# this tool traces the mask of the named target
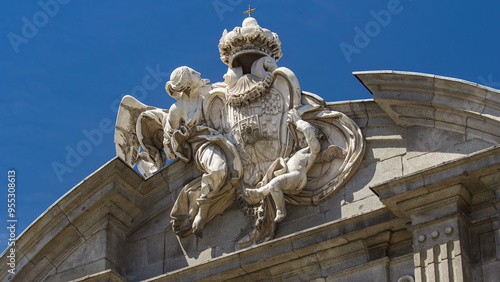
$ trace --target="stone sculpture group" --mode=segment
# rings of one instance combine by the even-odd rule
[[[273,237],[277,224],[286,218],[285,202],[294,205],[310,205],[317,204],[326,199],[348,180],[361,160],[364,152],[364,141],[359,127],[346,115],[326,108],[324,100],[314,94],[302,91],[294,73],[285,67],[278,67],[277,62],[282,56],[281,43],[276,34],[260,26],[252,16],[243,21],[242,27],[237,27],[231,32],[224,31],[219,46],[221,60],[229,67],[223,82],[211,84],[193,69],[183,66],[175,69],[166,85],[166,92],[177,100],[168,110],[147,106],[130,96],[124,97],[120,105],[115,134],[117,155],[132,167],[137,164],[139,171],[147,178],[164,167],[167,159],[179,159],[187,163],[193,162],[203,175],[186,184],[182,189],[171,211],[171,223],[176,235],[183,237],[192,234],[202,237],[204,225],[237,201],[246,214],[253,217],[253,230],[238,242],[236,249],[267,241]]]

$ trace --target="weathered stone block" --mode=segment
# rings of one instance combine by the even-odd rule
[[[222,257],[217,259],[219,263],[210,265],[201,265],[191,269],[186,269],[182,271],[182,279],[188,281],[222,281],[239,276],[245,274],[245,272],[240,266],[240,262],[236,256],[232,256],[228,257]]]
[[[347,269],[366,263],[368,260],[365,250],[352,250],[349,254],[339,255],[335,255],[335,249],[328,250],[328,252],[333,252],[327,257],[332,257],[331,259],[321,258],[318,253],[318,259],[320,263],[322,274],[323,277],[327,277],[333,274],[341,271]],[[329,281],[328,277],[327,281]]]
[[[297,220],[303,220],[304,218],[308,218],[317,214],[320,213],[320,205],[314,206],[301,206],[287,205],[287,215],[283,223],[288,222],[288,223],[293,222]]]
[[[159,262],[163,262],[163,261],[165,257],[165,249],[166,249],[164,245],[165,241],[163,233],[159,233],[148,237],[146,240],[147,248],[147,257],[146,255],[148,265],[154,264]]]
[[[221,243],[217,245],[212,248],[212,254],[214,258],[215,258],[231,253],[235,251],[235,247],[236,241],[228,241],[230,242]]]
[[[320,225],[325,223],[325,215],[321,213],[313,214],[314,215],[304,217],[299,220],[291,221],[285,221],[281,222],[275,236],[277,238],[285,236],[291,234],[298,231],[305,230],[312,227]]]
[[[149,278],[158,276],[163,274],[164,264],[162,260],[161,262],[157,262],[152,264],[148,264],[133,271],[128,272],[126,277],[128,282],[129,281],[141,281]]]
[[[434,96],[430,93],[426,93],[424,89],[420,88],[413,88],[411,89],[405,89],[406,91],[402,90],[384,89],[380,92],[376,91],[373,95],[375,100],[379,105],[385,101],[383,100],[400,100],[426,103],[430,104]],[[424,83],[428,83],[423,81],[422,81]]]
[[[298,233],[294,236],[289,239],[291,239],[294,252],[301,256],[310,254],[318,251],[347,243],[347,240],[341,237],[341,233],[339,229],[335,228],[324,227],[319,229],[306,232]]]
[[[156,205],[151,210],[149,209],[142,214],[141,214],[139,218],[134,219],[134,221],[140,222],[143,224],[139,226],[132,225],[131,229],[134,230],[129,236],[130,240],[134,241],[148,237],[152,235],[164,232],[165,228],[170,229],[170,214],[169,210],[164,207],[161,208]],[[158,200],[160,203],[166,198],[162,198]]]
[[[447,146],[441,147],[439,151],[430,152],[428,151],[424,151],[418,155],[411,157],[412,154],[409,154],[408,157],[403,159],[404,163],[404,173],[407,174],[420,170],[425,167],[436,165],[455,159],[462,157],[467,154],[469,154],[486,148],[491,146],[492,143],[478,139],[472,139],[461,143],[453,144],[451,143]]]
[[[276,280],[281,281],[308,281],[312,278],[316,278],[321,277],[321,269],[319,264],[314,264],[306,266],[303,267],[297,266],[297,268],[286,273],[281,274],[273,276],[273,280],[276,281]]]
[[[188,254],[197,253],[198,251],[198,238],[195,236],[189,236],[182,238],[180,237],[178,238],[178,242],[183,254]]]
[[[144,239],[137,241],[127,243],[127,256],[126,271],[131,273],[137,270],[146,266],[147,264],[146,260],[147,254],[147,241]]]
[[[493,121],[489,120],[487,120],[483,117],[469,117],[467,120],[468,133],[469,129],[477,131],[481,131],[487,133],[489,133],[498,137],[498,131],[500,123],[498,120]]]
[[[392,258],[389,263],[389,280],[387,281],[397,281],[402,277],[408,275],[415,278],[414,273],[413,256],[410,252],[410,254],[399,256],[395,258]]]
[[[16,246],[23,251],[28,258],[33,259],[41,259],[41,257],[36,255],[53,240],[58,234],[64,230],[69,223],[68,219],[61,211],[57,205],[55,205],[48,210],[44,214],[43,220],[34,223],[30,228],[30,232],[27,236],[23,236],[16,241]],[[50,251],[50,248],[46,249]],[[38,261],[34,261],[35,264]]]
[[[301,257],[292,261],[290,261],[270,267],[270,271],[271,275],[275,278],[279,275],[284,275],[286,272],[288,277],[293,276],[292,274],[297,274],[302,271],[304,271],[303,268],[309,267],[313,265],[319,269],[318,260],[315,254],[314,254],[303,257]]]
[[[347,282],[358,281],[368,281],[372,282],[385,281],[390,281],[388,275],[387,277],[389,260],[388,258],[384,258],[364,264],[354,268],[345,270],[331,275],[326,278],[326,281],[343,281]]]
[[[351,217],[351,216],[361,214],[367,211],[373,210],[384,206],[378,197],[374,195],[373,195],[366,198],[341,206],[341,210],[342,218]]]
[[[120,275],[111,269],[108,269],[103,271],[85,276],[71,281],[72,282],[83,282],[81,281],[90,282],[99,282],[103,281],[110,282],[125,282],[126,280]]]
[[[107,233],[105,229],[94,234],[76,249],[58,268],[58,273],[95,261],[106,259]],[[99,271],[106,269],[104,267],[103,269],[99,269]]]
[[[341,190],[336,193],[342,193],[343,197],[340,203],[338,202],[338,198],[329,199],[325,202],[334,207],[343,205],[345,201],[346,202],[350,202],[361,199],[373,194],[373,192],[369,191],[368,187],[372,181],[376,177],[375,172],[377,168],[377,162],[371,162],[367,163],[362,163],[362,166],[358,170],[353,178],[351,178]],[[333,206],[331,203],[336,199]]]
[[[389,117],[384,115],[385,116],[374,116],[369,118],[367,123],[366,126],[367,127],[380,127],[391,126],[395,127],[396,125],[393,120]]]
[[[236,241],[244,236],[249,232],[250,232],[251,218],[244,215],[242,211],[235,204],[227,210],[221,215],[216,217],[204,228],[203,237],[198,239],[198,244],[197,249],[201,250],[231,241]],[[225,232],[221,232],[221,226]]]
[[[86,275],[100,272],[114,267],[108,260],[104,259],[100,259],[86,264],[81,264],[74,268],[63,271],[57,270],[57,273],[47,277],[45,281],[55,282],[64,281],[68,281],[86,276]]]
[[[293,247],[291,241],[288,239],[284,239],[274,242],[270,242],[248,249],[244,252],[239,253],[240,260],[241,266],[246,272],[252,272],[258,270],[262,268],[267,268],[273,265],[280,263],[282,259],[286,258],[288,260],[299,257],[292,251]]]
[[[368,118],[353,118],[353,121],[361,128],[363,128],[367,126],[368,122]]]
[[[56,273],[56,267],[45,257],[40,260],[40,262],[35,265],[30,271],[24,271],[15,275],[13,279],[10,281],[40,281],[40,278],[48,276],[53,275]]]
[[[364,135],[367,141],[370,142],[377,141],[381,142],[385,140],[404,140],[406,132],[404,128],[395,126],[390,126],[392,127],[371,127],[363,128]]]
[[[400,117],[399,120],[400,120],[402,124],[406,125],[408,127],[414,126],[431,127],[435,127],[435,119],[431,118],[417,117]]]
[[[177,237],[171,229],[170,230],[166,230],[164,233],[165,242],[164,247],[165,245],[165,258],[166,260],[178,257],[184,256],[184,254],[182,246],[180,242],[180,238],[177,238]]]
[[[499,277],[500,261],[496,260],[498,261],[493,261],[482,265],[482,280],[485,281],[497,281]]]
[[[382,161],[396,156],[400,156],[405,154],[407,150],[405,140],[401,139],[394,140],[373,140],[366,143],[365,159],[373,159]]]
[[[495,240],[495,236],[494,232],[486,232],[488,233],[481,234],[479,239],[481,251],[481,260],[483,264],[485,264],[491,261],[495,261],[497,259],[496,256],[496,252],[498,247],[498,243]]]
[[[164,272],[166,273],[178,270],[189,266],[189,265],[185,257],[183,255],[182,257],[166,258],[164,262]]]
[[[260,281],[264,282],[273,281],[272,275],[271,274],[269,268],[266,268],[261,270],[249,273],[246,273],[241,276],[230,279],[228,281],[240,282],[241,281]]]
[[[458,109],[462,109],[466,111],[478,112],[479,114],[484,108],[484,104],[487,91],[486,89],[477,87],[477,84],[468,81],[460,80],[460,83],[456,83],[458,79],[451,78],[447,79],[436,79],[434,87],[436,95],[434,97],[432,102],[433,104],[445,106]],[[454,95],[449,94],[450,89],[454,91]]]
[[[334,207],[329,210],[325,212],[325,222],[329,222],[338,220],[342,218],[342,216],[341,207],[339,206],[335,207]]]
[[[427,152],[437,151],[441,148],[449,147],[451,145],[461,143],[465,141],[465,135],[434,128],[430,128],[414,126],[407,129],[407,136],[408,158],[414,157]]]
[[[316,256],[317,256],[318,261],[322,262],[325,261],[332,259],[336,259],[345,255],[349,255],[356,252],[364,252],[365,254],[361,256],[366,258],[366,250],[362,240],[358,240],[356,241],[350,242],[346,244],[323,250],[324,251],[317,252]]]
[[[375,174],[371,180],[367,185],[369,186],[384,182],[391,179],[401,176],[403,174],[402,169],[402,158],[398,156],[379,162],[376,165],[375,171],[379,172]]]
[[[213,257],[212,252],[212,248],[209,248],[204,250],[200,251],[193,252],[185,254],[186,261],[188,262],[189,266],[194,266],[202,264],[212,259]]]

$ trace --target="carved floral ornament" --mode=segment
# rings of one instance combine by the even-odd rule
[[[280,42],[277,35],[267,29],[261,28],[253,17],[247,17],[241,26],[230,32],[224,31],[219,46],[221,60],[229,66],[223,82],[211,84],[197,72],[185,66],[175,69],[166,87],[167,93],[177,100],[168,110],[147,106],[130,96],[123,97],[117,119],[115,138],[117,155],[132,167],[137,164],[139,171],[147,178],[165,166],[167,158],[178,158],[187,163],[192,163],[201,171],[202,175],[186,184],[182,189],[171,211],[171,221],[174,232],[184,238],[192,233],[202,237],[204,225],[237,201],[246,215],[253,217],[253,230],[238,242],[237,249],[263,242],[272,238],[278,223],[286,218],[286,202],[291,210],[294,205],[311,205],[318,204],[330,196],[349,179],[361,161],[365,147],[360,129],[351,119],[342,113],[327,108],[324,101],[316,95],[301,91],[298,80],[292,71],[284,67],[278,67],[276,63],[282,55]]]

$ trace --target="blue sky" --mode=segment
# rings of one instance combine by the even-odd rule
[[[217,46],[223,30],[240,26],[249,4],[258,9],[253,14],[261,26],[279,34],[284,55],[277,65],[289,67],[297,75],[303,90],[318,94],[328,101],[368,99],[372,96],[352,75],[352,71],[371,70],[398,70],[422,72],[460,78],[500,89],[499,51],[500,1],[426,1],[422,0],[344,1],[245,1],[238,0],[180,1],[112,1],[42,0],[38,1],[4,1],[0,14],[0,92],[1,160],[0,173],[5,176],[0,192],[0,223],[7,227],[7,170],[16,169],[17,190],[16,199],[17,235],[55,201],[86,177],[115,156],[112,128],[116,118],[116,106],[123,95],[131,94],[146,104],[167,109],[173,102],[163,89],[171,71],[182,65],[190,66],[213,82],[222,81],[227,68],[220,60]],[[0,227],[0,249],[6,248],[7,229]],[[79,157],[67,157],[75,151]]]

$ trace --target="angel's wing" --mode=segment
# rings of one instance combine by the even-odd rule
[[[166,164],[166,156],[163,149],[164,131],[168,114],[168,110],[166,110],[155,108],[156,109],[143,111],[137,119],[136,127],[137,139],[144,150],[148,155],[149,159],[152,163],[151,172],[158,170]]]
[[[137,161],[139,154],[141,145],[138,139],[136,129],[136,125],[140,114],[148,110],[158,109],[157,108],[148,106],[140,102],[132,96],[126,95],[122,100],[119,107],[116,123],[114,141],[115,141],[117,157],[119,157],[132,167],[134,167]]]

